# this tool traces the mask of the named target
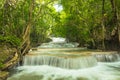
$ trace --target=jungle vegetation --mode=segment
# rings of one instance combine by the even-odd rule
[[[35,46],[44,42],[49,41],[48,37],[50,36],[61,37],[65,37],[68,41],[69,42],[77,42],[81,45],[78,46],[86,46],[90,48],[96,49],[109,50],[119,50],[120,44],[120,0],[0,0],[0,43],[3,44],[8,44],[8,43],[20,50],[21,54],[25,54],[25,53],[30,47],[30,45]]]

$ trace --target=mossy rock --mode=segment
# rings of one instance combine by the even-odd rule
[[[9,72],[2,71],[4,72],[0,72],[0,80],[6,80],[9,74]]]
[[[67,77],[59,77],[54,80],[73,80],[71,76]]]
[[[49,80],[53,80],[50,78],[46,79]]]
[[[10,60],[10,59],[14,57],[15,53],[16,52],[18,51],[14,48],[9,47],[6,45],[0,45],[0,69],[4,67],[4,64]]]
[[[90,80],[87,78],[83,77],[79,77],[75,80]]]
[[[18,76],[13,76],[7,79],[10,80],[43,80],[44,76],[42,75],[34,75],[34,73],[29,73],[31,74],[26,74]]]
[[[58,79],[54,79],[57,80],[65,80],[65,78],[56,78]]]

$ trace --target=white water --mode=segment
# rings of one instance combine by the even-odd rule
[[[88,68],[76,70],[72,70],[64,69],[55,67],[47,66],[49,65],[35,66],[26,66],[18,67],[18,70],[22,71],[17,74],[7,79],[10,80],[120,80],[120,62],[115,62],[117,63],[99,63],[98,66],[92,67],[93,68]],[[118,70],[117,68],[109,67],[110,66],[118,67]]]
[[[79,44],[75,42],[73,42],[67,43],[65,38],[57,37],[59,38],[52,37],[51,39],[53,40],[49,43],[44,43],[40,46],[38,47],[41,48],[67,48],[65,47],[69,48],[73,48],[78,46]]]
[[[64,48],[60,49],[58,48],[56,49],[37,49],[37,51],[30,51],[28,55],[25,56],[24,61],[24,66],[18,67],[17,69],[18,73],[15,74],[7,79],[8,80],[120,80],[120,62],[106,62],[102,63],[98,62],[98,65],[95,58],[88,54],[88,56],[82,55],[84,54],[79,53],[79,49],[77,48]],[[76,51],[77,49],[77,53]]]
[[[46,65],[58,67],[62,68],[71,69],[77,69],[89,67],[95,66],[97,63],[97,61],[94,57],[90,56],[86,56],[74,58],[65,57],[67,58],[62,57],[47,55],[38,55],[40,56],[36,55],[38,56],[25,56],[24,63],[23,65],[27,66],[30,65],[28,66],[42,65]]]
[[[58,38],[54,37],[51,37],[52,40],[51,43],[65,43],[66,41],[66,39],[61,37],[56,37]]]
[[[94,57],[96,57],[97,61],[102,62],[112,62],[119,61],[120,57],[118,53],[116,52],[109,53],[111,52],[108,53],[110,54],[104,54],[106,53],[102,54],[94,54]]]
[[[69,48],[73,48],[78,46],[80,44],[76,43],[72,42],[73,43],[44,43],[40,46],[38,47],[41,48],[67,48],[65,47]]]

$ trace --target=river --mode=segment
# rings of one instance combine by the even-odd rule
[[[119,54],[114,53],[116,52],[102,52],[87,50],[87,48],[80,48],[76,47],[79,45],[76,43],[66,43],[64,39],[65,38],[54,38],[53,42],[47,43],[45,43],[40,46],[36,48],[31,49],[28,54],[24,56],[23,65],[15,68],[15,73],[6,80],[120,80],[120,67]],[[104,53],[106,54],[104,56],[100,56]],[[99,56],[98,53],[100,54]],[[113,53],[112,55],[110,54]],[[98,56],[96,57],[97,54]],[[105,53],[109,53],[107,54]]]

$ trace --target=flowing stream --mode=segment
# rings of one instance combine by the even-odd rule
[[[88,50],[85,48],[77,48],[78,44],[79,43],[66,43],[66,42],[64,38],[53,38],[52,37],[53,41],[49,43],[45,43],[38,47],[39,48],[34,48],[30,50],[28,54],[24,56],[23,65],[16,68],[15,67],[16,72],[10,77],[6,80],[120,80],[120,67],[119,54],[118,56],[117,52],[104,52],[92,51]]]

